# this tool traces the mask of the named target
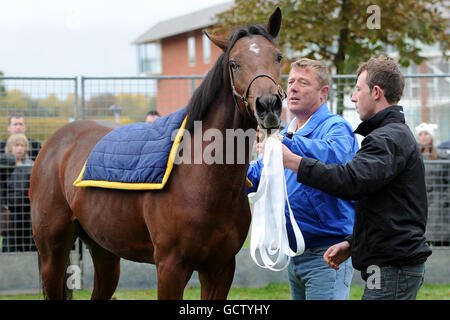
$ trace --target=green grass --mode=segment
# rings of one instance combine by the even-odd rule
[[[289,284],[285,283],[273,283],[263,288],[231,288],[228,297],[229,300],[290,300]],[[418,294],[417,300],[450,300],[450,284],[444,285],[431,285],[423,285]],[[156,290],[137,290],[133,291],[117,290],[113,297],[118,300],[153,300],[157,298],[157,294]],[[0,296],[0,300],[36,300],[43,299],[43,295],[15,295],[11,296]],[[184,299],[189,300],[195,300],[200,298],[200,287],[189,287],[185,289]],[[350,295],[350,300],[360,300],[363,293],[364,288],[357,286],[351,286]],[[74,300],[85,300],[90,299],[91,291],[81,290],[79,291],[74,291]]]

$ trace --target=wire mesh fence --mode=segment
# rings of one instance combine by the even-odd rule
[[[6,171],[2,178],[6,178],[3,191],[2,200],[2,204],[0,210],[1,252],[23,252],[36,251],[32,234],[30,208],[30,201],[28,195],[30,176],[33,164],[32,160],[28,160],[21,164],[17,164],[13,166],[7,166],[0,169]]]
[[[450,246],[450,160],[433,160],[431,161],[425,161],[425,180],[427,188],[428,212],[428,217],[425,237],[432,245],[439,246]]]
[[[404,107],[405,117],[408,125],[413,132],[420,123],[424,122],[438,124],[438,129],[434,141],[436,145],[446,141],[450,140],[450,74],[407,74],[405,77],[405,86],[402,98],[398,104]],[[352,92],[355,88],[356,76],[352,75],[334,75],[330,86],[329,101],[329,105],[333,112],[341,114],[355,129],[360,122],[355,106],[351,99]]]
[[[165,115],[175,111],[187,105],[190,97],[196,88],[201,82],[202,76],[156,76],[152,77],[117,77],[113,78],[91,77],[81,77],[81,119],[109,120],[124,124],[144,121],[146,113],[152,110],[158,111],[161,115]]]
[[[0,217],[0,252],[27,252],[35,250],[31,229],[30,204],[28,195],[30,175],[34,161],[44,142],[59,128],[65,124],[77,118],[78,90],[77,78],[10,77],[0,77]]]
[[[36,154],[54,132],[66,123],[79,119],[107,120],[125,124],[144,121],[145,115],[149,110],[156,110],[162,115],[169,114],[188,104],[191,95],[201,82],[202,76],[157,76],[153,77],[124,77],[38,78],[0,77],[0,183],[0,252],[18,252],[35,250],[32,238],[28,197],[29,177]],[[432,122],[438,124],[435,144],[450,140],[450,73],[439,75],[405,75],[406,84],[403,99],[398,103],[404,106],[406,119],[412,131],[420,122]],[[428,240],[435,245],[449,246],[450,225],[449,190],[449,163],[450,153],[447,149],[440,149],[440,161],[426,161],[426,179],[429,204],[429,216],[426,235]],[[341,113],[355,129],[360,121],[350,97],[354,88],[356,77],[347,75],[339,76],[334,75],[331,83],[328,103],[332,112]],[[29,150],[27,160],[16,164],[16,157],[8,159],[5,153],[7,141],[13,130],[10,118],[11,114],[23,119],[18,125],[27,139],[22,148]],[[285,125],[291,120],[292,116],[286,107],[283,111],[283,118]]]

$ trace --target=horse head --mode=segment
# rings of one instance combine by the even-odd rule
[[[242,114],[255,120],[264,129],[278,129],[281,123],[282,101],[286,95],[281,86],[281,65],[282,55],[274,42],[279,32],[281,24],[281,11],[278,7],[271,16],[266,26],[258,25],[253,25],[246,29],[238,29],[229,39],[208,35],[213,43],[224,51],[225,59],[224,73],[224,77],[229,79],[224,82],[230,84],[235,103]]]

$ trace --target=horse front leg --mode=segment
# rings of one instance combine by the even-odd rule
[[[204,300],[208,299],[209,300],[215,299],[216,300],[226,300],[234,277],[235,269],[235,258],[233,257],[229,262],[216,267],[205,270],[199,271],[199,278],[201,285],[201,299]]]
[[[158,300],[179,300],[183,299],[184,289],[193,272],[193,267],[185,262],[180,255],[172,251],[169,256],[160,259],[156,262],[158,282]]]

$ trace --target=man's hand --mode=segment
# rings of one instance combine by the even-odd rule
[[[267,130],[263,130],[258,127],[257,132],[256,149],[257,155],[261,154],[263,159],[265,147],[265,145],[268,137],[272,137],[277,139],[278,140],[282,141],[282,137],[283,137],[280,133],[280,129],[276,130],[269,135],[268,134]]]
[[[298,172],[298,168],[300,164],[302,157],[293,153],[290,149],[283,144],[282,146],[283,156],[283,163],[285,168],[293,171],[296,173]]]
[[[339,265],[350,257],[351,253],[350,243],[348,241],[345,241],[338,243],[328,248],[329,249],[325,252],[323,257],[326,263],[332,268],[336,270],[337,270],[339,269]]]

